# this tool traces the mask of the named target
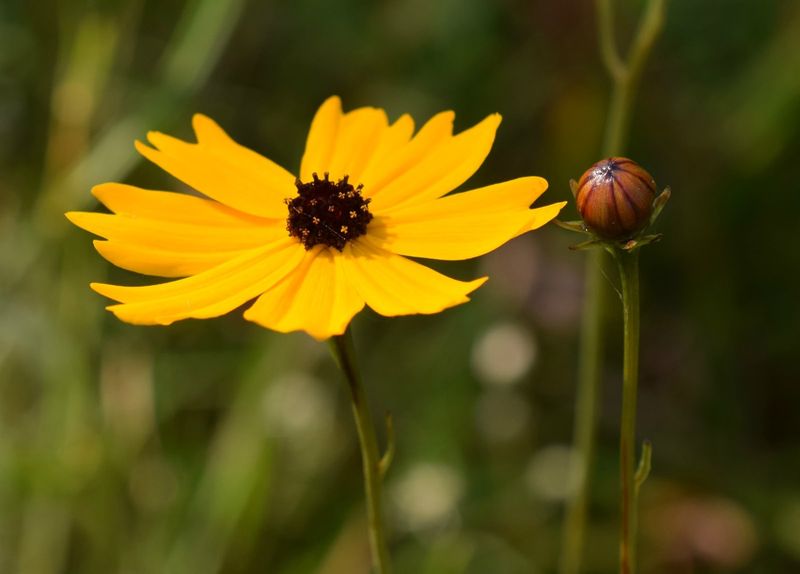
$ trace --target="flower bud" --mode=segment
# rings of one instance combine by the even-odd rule
[[[605,239],[618,240],[628,239],[648,225],[653,209],[653,203],[656,196],[656,184],[650,174],[639,165],[630,159],[621,157],[613,157],[596,162],[582,175],[575,189],[577,207],[586,226],[597,235]]]

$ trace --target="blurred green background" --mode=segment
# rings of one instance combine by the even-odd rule
[[[243,320],[238,312],[219,320],[183,322],[168,328],[137,328],[116,321],[86,284],[95,279],[140,284],[145,279],[110,267],[92,250],[90,237],[62,218],[67,209],[96,209],[88,188],[102,181],[125,181],[158,189],[181,189],[180,184],[138,158],[132,142],[153,128],[189,138],[192,113],[210,114],[241,142],[296,170],[310,118],[325,97],[339,93],[348,107],[375,105],[422,120],[443,109],[456,109],[459,130],[498,110],[504,117],[494,151],[471,185],[536,173],[550,180],[547,202],[570,199],[567,182],[597,160],[610,84],[598,59],[592,2],[420,0],[282,0],[110,0],[101,2],[0,0],[0,572],[28,574],[85,573],[366,573],[368,563],[358,449],[344,391],[325,347],[304,335],[277,336]],[[659,225],[665,240],[645,250],[643,265],[643,348],[639,428],[654,444],[654,470],[643,491],[640,552],[643,573],[741,572],[773,574],[800,572],[800,316],[796,219],[800,206],[797,165],[800,154],[800,2],[789,0],[671,1],[665,30],[648,64],[635,111],[629,153],[674,193]],[[569,466],[583,255],[566,250],[576,238],[550,225],[474,262],[441,266],[457,277],[492,276],[471,303],[436,316],[387,320],[365,311],[353,328],[375,414],[389,409],[395,417],[398,454],[385,485],[396,566],[400,574],[504,574],[554,572],[564,498],[570,494]],[[617,304],[612,304],[586,573],[614,572],[616,562],[617,438],[621,341]],[[621,43],[630,36],[641,2],[616,1]]]

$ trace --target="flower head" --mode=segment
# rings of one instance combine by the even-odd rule
[[[301,330],[320,340],[343,333],[353,316],[367,305],[384,316],[437,312],[464,302],[487,278],[464,282],[451,279],[406,257],[458,260],[481,256],[522,233],[538,228],[555,217],[564,203],[529,209],[548,184],[539,177],[526,177],[448,196],[480,167],[490,150],[501,117],[495,114],[456,136],[452,134],[453,112],[443,112],[433,117],[414,135],[414,121],[406,114],[390,124],[383,110],[365,107],[343,114],[338,96],[325,101],[312,121],[298,177],[259,154],[236,143],[210,118],[197,114],[192,121],[198,143],[188,143],[155,131],[148,134],[149,145],[135,143],[141,154],[206,197],[145,189],[116,183],[99,184],[91,191],[113,214],[74,212],[66,214],[73,223],[104,238],[94,243],[101,255],[118,266],[138,273],[180,279],[154,285],[134,287],[92,283],[92,289],[118,302],[107,308],[123,321],[136,324],[169,324],[180,319],[217,317],[255,299],[243,316],[265,327],[282,332]]]
[[[650,174],[633,160],[621,157],[611,157],[597,162],[584,172],[577,185],[576,202],[582,218],[588,228],[604,239],[620,240],[629,238],[648,225],[652,214],[657,191],[655,182]]]

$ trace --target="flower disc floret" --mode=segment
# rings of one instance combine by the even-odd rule
[[[288,208],[287,229],[289,235],[300,240],[306,250],[320,244],[342,250],[348,242],[366,233],[367,226],[373,217],[368,208],[370,200],[362,197],[362,184],[355,187],[350,183],[347,175],[335,182],[330,180],[327,172],[321,180],[315,172],[312,181],[304,183],[298,178],[295,183],[298,193],[297,197],[285,199]]]

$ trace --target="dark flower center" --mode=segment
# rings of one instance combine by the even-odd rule
[[[361,194],[362,186],[353,187],[346,176],[336,182],[331,181],[327,172],[321,180],[315,172],[312,181],[304,183],[298,178],[295,183],[299,194],[295,197],[285,199],[288,209],[287,228],[289,235],[300,240],[307,250],[318,244],[322,244],[342,250],[347,242],[366,233],[367,226],[373,217],[368,208],[371,199],[364,199]]]

